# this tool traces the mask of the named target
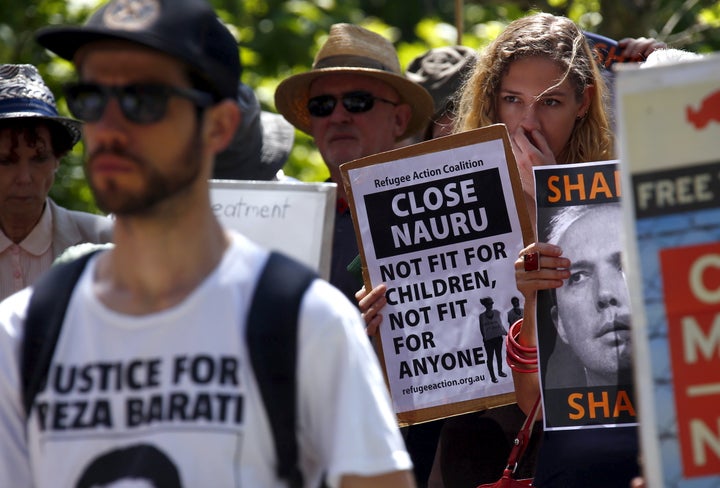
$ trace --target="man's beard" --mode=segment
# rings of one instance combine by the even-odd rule
[[[100,154],[110,154],[117,155],[134,162],[137,167],[145,177],[145,190],[130,192],[122,190],[114,179],[109,179],[103,183],[103,189],[97,188],[88,172],[88,162],[85,166],[86,177],[96,201],[97,207],[104,212],[120,216],[136,216],[147,215],[160,203],[188,189],[197,179],[201,172],[201,139],[198,130],[188,144],[184,151],[180,152],[178,163],[169,175],[163,174],[155,169],[152,164],[143,158],[128,152],[125,148],[116,145],[99,147],[93,154],[89,155],[87,161],[91,161]]]

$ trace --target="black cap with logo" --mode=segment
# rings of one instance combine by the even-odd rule
[[[54,26],[41,29],[36,34],[37,41],[45,48],[68,60],[73,60],[78,49],[91,42],[110,39],[127,40],[159,51],[183,61],[207,83],[218,99],[236,98],[241,71],[237,41],[226,27],[218,18],[213,8],[204,0],[110,0],[94,13],[83,26]]]

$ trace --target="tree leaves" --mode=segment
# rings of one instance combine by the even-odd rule
[[[415,2],[391,2],[380,0],[211,0],[223,20],[232,26],[240,44],[245,71],[243,81],[254,88],[264,108],[273,111],[274,89],[281,80],[292,74],[308,70],[331,25],[337,22],[358,23],[389,37],[396,44],[403,67],[428,48],[456,43],[454,0],[419,0]],[[707,0],[464,0],[462,44],[481,49],[511,21],[536,9],[569,16],[584,28],[617,39],[625,37],[655,37],[675,47],[698,52],[720,51],[720,2]],[[0,32],[0,59],[6,63],[29,63],[37,65],[56,96],[61,112],[67,115],[60,88],[62,83],[75,75],[69,63],[52,57],[34,42],[34,31],[48,24],[81,23],[100,2],[96,0],[4,0]],[[70,208],[91,210],[95,208],[82,176],[81,144],[63,161],[51,194],[61,204]],[[285,168],[286,173],[305,181],[322,181],[328,173],[310,138],[298,131],[293,152]]]

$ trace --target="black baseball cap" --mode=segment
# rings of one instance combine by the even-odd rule
[[[110,0],[101,7],[81,26],[53,26],[40,29],[36,34],[37,41],[45,48],[65,59],[72,61],[79,49],[90,42],[113,39],[126,40],[160,51],[184,62],[205,81],[217,99],[231,98],[236,100],[241,68],[237,41],[217,16],[213,8],[204,0]]]

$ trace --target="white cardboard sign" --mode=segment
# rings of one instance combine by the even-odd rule
[[[210,180],[212,210],[223,226],[239,232],[261,245],[273,250],[281,251],[315,269],[323,279],[329,278],[330,256],[334,218],[334,207],[336,188],[335,183],[311,183],[271,181]]]

